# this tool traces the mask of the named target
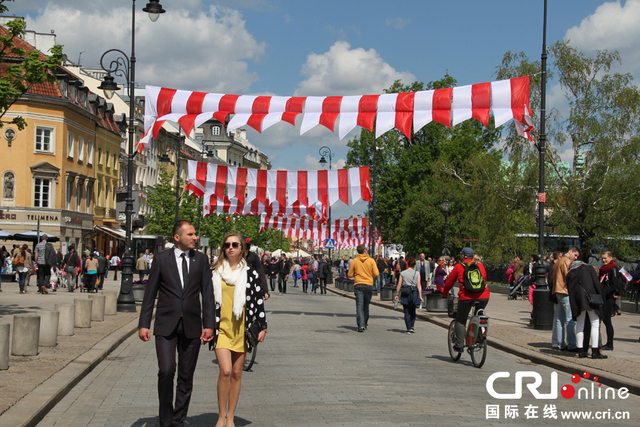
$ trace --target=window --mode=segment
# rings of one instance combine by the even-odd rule
[[[71,209],[73,186],[72,181],[68,180],[67,179],[66,198],[66,209],[69,210]]]
[[[98,148],[97,157],[97,161],[98,165],[102,165],[103,164],[102,153],[102,148]]]
[[[80,212],[81,210],[82,203],[81,203],[83,196],[83,184],[80,180],[77,184],[76,199],[76,211]]]
[[[118,163],[118,154],[114,154],[113,157],[113,167],[114,171],[117,171]]]
[[[220,134],[220,126],[215,126],[215,125],[211,127],[211,131],[213,136],[219,136]]]
[[[87,213],[91,213],[91,204],[93,192],[93,185],[89,185],[87,189],[86,200],[86,208],[85,212]]]
[[[36,127],[36,135],[35,148],[36,152],[53,153],[53,128]]]
[[[108,151],[105,153],[106,161],[106,167],[109,168],[110,168],[110,154]]]
[[[100,181],[98,184],[98,191],[97,198],[96,200],[99,206],[105,206],[105,205],[102,201],[102,189],[103,185]]]
[[[93,163],[93,141],[91,140],[88,141],[87,152],[87,164],[90,165]]]
[[[75,149],[74,144],[74,135],[71,131],[68,134],[68,141],[67,152],[68,150],[67,157],[73,159],[74,157],[74,153]]]
[[[41,178],[35,178],[34,193],[34,207],[49,208],[50,204],[51,179]]]
[[[83,162],[84,160],[84,136],[81,136],[81,134],[78,138],[78,162]]]

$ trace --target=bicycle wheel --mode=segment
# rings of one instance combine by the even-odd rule
[[[454,350],[453,345],[454,347],[455,335],[455,320],[453,320],[450,324],[448,332],[448,347],[450,355],[453,361],[458,361],[460,358],[462,353],[458,351]]]
[[[252,349],[245,354],[245,359],[243,367],[243,371],[249,371],[252,367],[255,361],[256,356],[257,352],[257,346],[253,346]]]
[[[471,346],[469,350],[471,357],[473,363],[475,367],[480,368],[482,367],[486,359],[487,351],[487,338],[480,338],[481,341],[475,343]]]

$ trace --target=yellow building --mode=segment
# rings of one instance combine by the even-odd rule
[[[6,125],[2,130],[2,146],[0,160],[0,172],[2,179],[2,196],[0,210],[0,228],[8,232],[17,233],[35,230],[39,221],[41,230],[59,237],[63,247],[69,244],[75,244],[77,248],[95,248],[94,209],[100,222],[116,226],[115,213],[108,209],[115,207],[115,193],[113,189],[117,182],[119,172],[97,165],[96,148],[119,156],[120,134],[107,104],[83,86],[82,81],[60,66],[55,73],[59,83],[33,85],[27,93],[17,100],[5,114],[6,119],[21,116],[27,121],[27,127],[21,131],[12,125]],[[17,38],[14,44],[28,52],[36,49],[32,46]],[[109,186],[111,192],[98,194],[100,183]],[[6,30],[0,26],[0,34],[7,35]]]

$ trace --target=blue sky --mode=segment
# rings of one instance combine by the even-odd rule
[[[495,80],[494,71],[506,51],[523,51],[533,60],[541,55],[543,0],[465,0],[433,1],[424,0],[364,1],[225,0],[219,1],[186,0],[178,1],[162,0],[167,12],[152,24],[141,11],[137,16],[137,79],[138,83],[192,90],[241,94],[299,95],[343,95],[380,93],[396,79],[426,82],[441,79],[447,71],[462,85]],[[55,0],[20,0],[9,4],[10,13],[27,17],[28,29],[47,33],[54,30],[67,55],[75,62],[82,51],[82,66],[97,67],[100,54],[111,47],[130,51],[131,0]],[[588,53],[598,49],[620,49],[623,61],[620,70],[640,77],[640,53],[636,47],[640,41],[640,0],[613,1],[591,0],[549,0],[547,44],[569,37],[575,46]],[[260,134],[248,128],[248,138],[270,156],[274,168],[299,169],[318,168],[318,148],[326,144],[335,152],[338,165],[343,163],[347,152],[346,143],[360,128],[341,141],[337,134],[319,126],[301,137],[297,128],[281,123]],[[562,97],[553,83],[548,90],[548,105],[562,104]],[[147,2],[138,0],[136,4],[139,11]]]

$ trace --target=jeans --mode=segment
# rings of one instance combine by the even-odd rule
[[[69,266],[65,268],[67,275],[67,283],[68,291],[71,292],[77,287],[77,283],[76,268],[73,266]]]
[[[320,293],[322,294],[326,294],[326,280],[325,278],[321,278],[319,279],[319,283]]]
[[[558,313],[556,327],[556,338],[559,348],[564,348],[568,346],[569,349],[575,349],[577,346],[576,331],[575,327],[576,323],[572,318],[571,308],[569,298],[569,296],[565,294],[557,294],[556,295],[558,302]],[[566,332],[566,342],[565,339],[565,330]]]
[[[277,277],[275,276],[269,278],[270,282],[271,291],[275,291]]]
[[[358,284],[354,286],[354,290],[356,301],[356,315],[357,325],[359,329],[367,328],[368,324],[369,316],[369,306],[372,296],[372,286],[366,285]]]
[[[282,294],[286,294],[287,276],[282,274],[279,274],[278,277],[278,291],[282,293]]]
[[[465,343],[466,333],[466,322],[472,307],[472,303],[476,301],[480,302],[478,309],[484,309],[490,300],[487,299],[474,299],[470,300],[459,300],[455,326],[456,337],[455,344],[457,348],[463,348]]]
[[[407,331],[408,331],[414,328],[416,316],[416,308],[415,304],[411,304],[403,305],[403,308],[405,324]]]
[[[344,267],[339,267],[339,277],[345,277],[345,271]]]
[[[51,266],[44,264],[39,264],[37,272],[37,280],[38,292],[42,292],[45,287],[49,284]]]
[[[18,273],[18,277],[19,287],[20,292],[24,292],[26,280],[26,278],[29,273],[29,271],[27,271],[23,273]]]
[[[146,271],[147,270],[140,270],[138,271],[139,273],[139,279],[141,282],[144,278]]]

